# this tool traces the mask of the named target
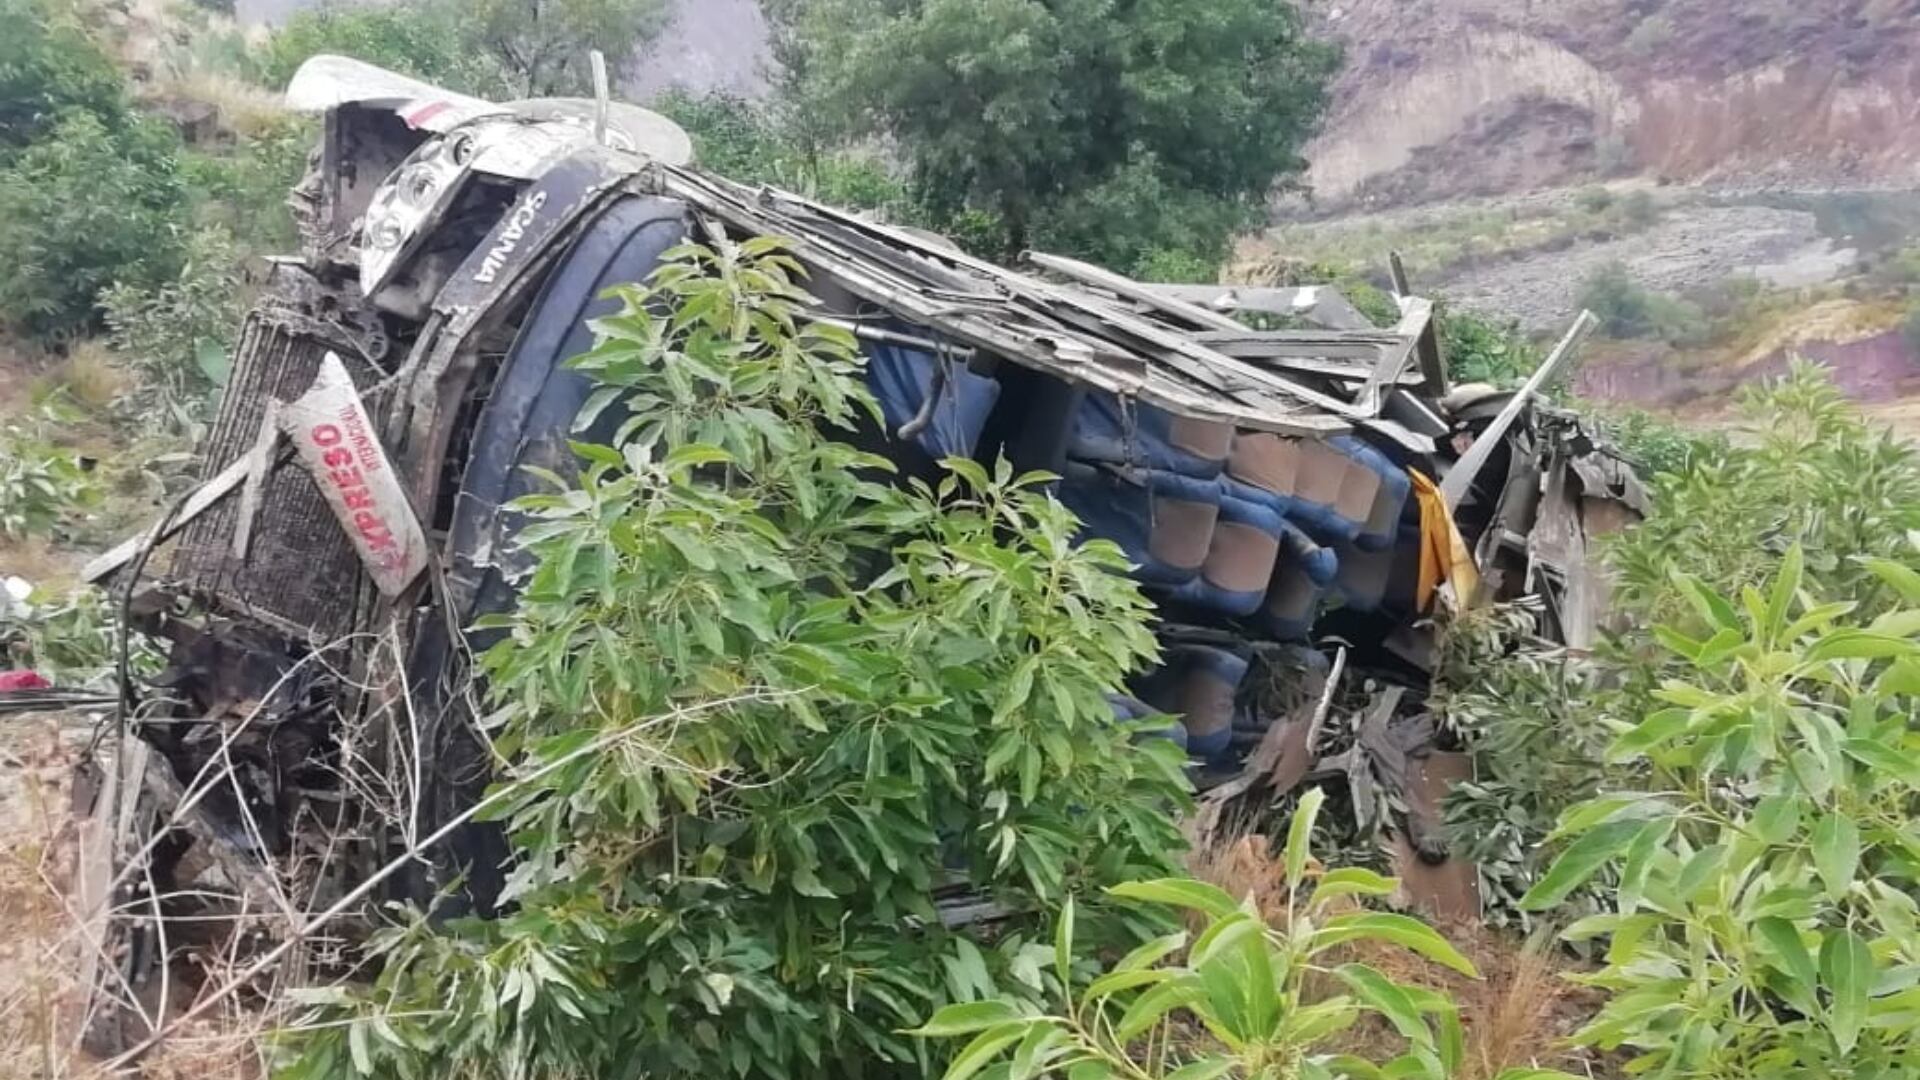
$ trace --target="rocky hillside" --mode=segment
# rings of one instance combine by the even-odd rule
[[[1311,152],[1311,180],[1320,206],[1386,205],[1528,190],[1607,175],[1642,174],[1662,179],[1739,187],[1903,185],[1920,177],[1920,0],[1365,0],[1340,0],[1320,10],[1323,28],[1347,43],[1349,59],[1326,131]]]

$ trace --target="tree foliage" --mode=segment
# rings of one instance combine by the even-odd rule
[[[125,84],[106,54],[87,36],[77,16],[49,0],[0,0],[0,163],[15,152],[47,135],[65,116],[75,112],[93,115],[115,130],[132,118]]]
[[[616,406],[629,414],[611,445],[580,445],[585,475],[520,505],[533,521],[519,538],[534,563],[517,612],[497,622],[506,638],[485,654],[497,748],[509,766],[495,797],[515,846],[507,918],[385,933],[377,984],[350,999],[352,1023],[311,1032],[296,1076],[751,1075],[873,1075],[926,1068],[928,1048],[900,1034],[950,1002],[1054,993],[1039,932],[1049,907],[1124,880],[1166,874],[1181,843],[1171,820],[1186,799],[1179,751],[1117,723],[1106,695],[1155,652],[1143,600],[1111,544],[1074,545],[1077,522],[1030,477],[956,460],[937,487],[886,485],[887,463],[835,439],[878,408],[859,382],[854,341],[838,329],[798,321],[797,266],[769,240],[681,250],[598,329],[598,345],[576,364],[603,384],[581,419]],[[935,894],[950,887],[994,901],[1008,913],[988,941],[943,928]],[[1156,920],[1090,904],[1090,941],[1130,944]]]
[[[1920,574],[1902,562],[1866,559],[1862,567],[1898,595],[1898,606],[1870,622],[1856,616],[1852,601],[1830,602],[1807,579],[1802,549],[1788,549],[1772,582],[1724,596],[1697,578],[1676,573],[1676,591],[1688,598],[1704,637],[1661,626],[1655,634],[1686,675],[1666,681],[1609,747],[1608,759],[1631,766],[1645,781],[1570,809],[1556,837],[1570,841],[1523,901],[1532,908],[1550,907],[1603,866],[1619,866],[1613,909],[1568,928],[1572,938],[1609,935],[1604,969],[1584,979],[1612,996],[1578,1038],[1594,1046],[1638,1050],[1632,1069],[1679,1076],[1912,1076],[1920,1067],[1913,959],[1920,954],[1920,860],[1916,860],[1911,816],[1920,794],[1920,736],[1912,727],[1920,684]]]
[[[676,92],[655,100],[651,105],[687,130],[700,166],[745,184],[772,184],[831,204],[877,212],[890,220],[912,224],[920,219],[905,187],[874,154],[850,148],[824,148],[807,140],[803,131],[798,132],[777,104],[757,103],[726,94],[692,95]]]
[[[0,278],[0,317],[15,330],[36,338],[54,339],[95,322],[99,293],[112,283],[148,288],[171,277],[181,265],[186,206],[177,168],[178,139],[156,122],[136,119],[119,129],[90,112],[67,111],[39,141],[22,149],[0,172],[0,264],[9,268]]]
[[[485,96],[504,95],[507,76],[494,59],[475,47],[460,6],[431,0],[408,0],[392,4],[331,4],[297,10],[273,34],[265,48],[263,73],[271,85],[283,88],[301,64],[316,54],[335,54],[349,56],[459,92]]]
[[[495,98],[588,94],[591,90],[587,57],[589,50],[600,49],[616,69],[661,25],[666,7],[658,0],[401,0],[390,5],[334,4],[296,12],[269,42],[265,73],[277,85],[283,85],[306,59],[321,53],[343,54],[461,92]]]
[[[1430,928],[1408,916],[1357,910],[1353,898],[1383,898],[1398,888],[1395,880],[1356,867],[1324,870],[1311,863],[1310,840],[1323,794],[1314,788],[1295,810],[1285,851],[1288,910],[1267,913],[1204,882],[1181,878],[1127,883],[1108,889],[1114,897],[1182,909],[1207,920],[1197,937],[1177,932],[1145,943],[1090,981],[1077,997],[1063,992],[1053,1013],[1011,999],[949,1005],[914,1033],[927,1037],[972,1038],[952,1061],[946,1080],[963,1080],[996,1063],[989,1075],[1019,1080],[1058,1075],[1080,1080],[1194,1080],[1225,1077],[1252,1080],[1328,1080],[1390,1076],[1442,1080],[1459,1073],[1464,1063],[1465,1035],[1455,1003],[1443,993],[1401,983],[1362,962],[1338,962],[1355,941],[1408,952],[1477,978],[1473,965]],[[1404,1043],[1404,1051],[1383,1066],[1333,1047],[1341,1034],[1368,1013],[1384,1020]],[[1068,903],[1055,931],[1054,963],[1061,986],[1074,986],[1076,909]],[[1513,1080],[1569,1080],[1542,1069],[1505,1073]],[[1333,985],[1335,991],[1314,993],[1316,980]]]
[[[1869,567],[1872,560],[1920,566],[1910,535],[1920,527],[1920,459],[1909,446],[1869,427],[1820,369],[1799,364],[1781,381],[1753,388],[1743,401],[1744,429],[1736,438],[1692,440],[1677,458],[1684,467],[1653,476],[1650,517],[1611,542],[1603,554],[1615,575],[1614,605],[1622,628],[1589,657],[1571,657],[1533,638],[1529,613],[1503,609],[1451,627],[1437,707],[1476,757],[1476,780],[1457,789],[1447,804],[1452,837],[1460,851],[1477,859],[1496,920],[1524,924],[1532,917],[1514,902],[1538,881],[1558,848],[1545,842],[1566,808],[1606,787],[1642,782],[1627,763],[1608,764],[1604,751],[1616,731],[1657,710],[1661,684],[1693,674],[1684,658],[1663,647],[1652,629],[1663,624],[1695,637],[1718,633],[1698,612],[1694,587],[1676,585],[1676,572],[1716,595],[1736,597],[1773,579],[1788,551],[1800,551],[1801,573],[1809,594],[1858,605],[1859,617],[1871,622],[1897,607],[1900,595]],[[1607,901],[1611,878],[1605,873],[1558,901],[1551,914],[1561,920],[1593,914]]]
[[[844,133],[885,135],[908,161],[915,191],[938,221],[986,210],[998,218],[998,255],[1043,239],[1124,269],[1171,241],[1202,254],[1222,251],[1227,235],[1304,167],[1298,151],[1325,109],[1326,83],[1338,64],[1337,51],[1308,37],[1293,5],[1265,0],[985,0],[816,0],[792,16],[807,75],[801,91],[811,107],[838,120]]]

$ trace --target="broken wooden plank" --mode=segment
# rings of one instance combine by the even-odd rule
[[[196,489],[181,506],[180,510],[170,520],[159,521],[86,564],[81,573],[82,581],[89,584],[98,583],[136,557],[141,550],[159,544],[170,538],[242,484],[250,469],[250,460],[243,455]],[[283,456],[276,463],[284,462],[287,458]]]

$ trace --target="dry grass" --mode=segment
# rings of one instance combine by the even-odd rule
[[[187,1025],[158,1051],[132,1069],[112,1072],[77,1048],[79,966],[78,923],[70,886],[79,829],[69,811],[71,770],[88,732],[84,723],[70,717],[9,718],[0,729],[0,919],[7,930],[0,938],[0,1075],[11,1080],[104,1080],[109,1076],[165,1080],[263,1077],[263,1019],[236,1009],[205,1023]],[[177,1014],[185,1004],[177,990],[172,1013]],[[209,981],[223,977],[225,971],[209,970]],[[186,965],[175,963],[176,978]]]
[[[0,577],[19,576],[34,585],[58,590],[74,584],[86,556],[41,537],[29,537],[17,540],[0,537]]]
[[[1584,1054],[1567,1046],[1566,1039],[1592,1012],[1598,1003],[1561,976],[1572,967],[1543,944],[1531,943],[1471,923],[1436,926],[1474,965],[1483,977],[1471,980],[1401,949],[1380,943],[1358,943],[1342,947],[1330,962],[1361,962],[1402,983],[1446,992],[1458,1004],[1466,1037],[1464,1066],[1454,1080],[1490,1080],[1509,1067],[1552,1067],[1580,1075],[1605,1075]],[[1271,922],[1283,918],[1289,902],[1283,864],[1266,838],[1256,834],[1229,838],[1189,854],[1189,872],[1237,897],[1252,896]],[[1385,1022],[1369,1018],[1348,1031],[1337,1048],[1376,1061],[1385,1061],[1403,1051],[1405,1042]],[[1338,991],[1330,979],[1326,985],[1309,984],[1309,994],[1329,994]]]
[[[133,376],[114,361],[110,347],[100,339],[86,339],[73,345],[66,356],[35,377],[33,392],[37,398],[57,389],[64,389],[73,402],[91,415],[103,414],[125,398],[134,388]]]
[[[178,101],[204,104],[214,108],[218,130],[231,133],[241,139],[251,139],[273,130],[289,115],[280,95],[233,75],[196,69],[162,78],[156,88],[157,95]]]
[[[70,951],[62,947],[70,924],[62,887],[70,868],[74,836],[67,810],[67,745],[56,722],[9,719],[0,744],[0,918],[8,929],[0,943],[0,1074],[25,1080],[47,1080],[80,1075],[85,1064],[71,1052],[62,1006],[76,977]]]

